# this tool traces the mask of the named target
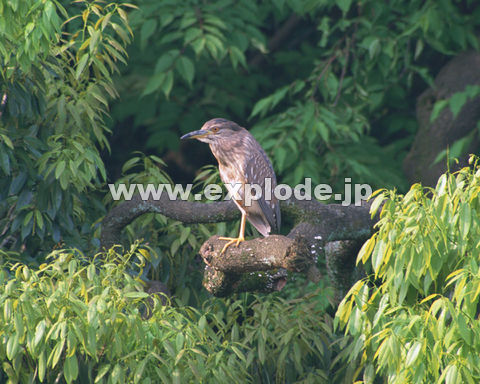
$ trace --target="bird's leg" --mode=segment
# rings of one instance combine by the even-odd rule
[[[246,213],[242,211],[242,215],[240,229],[239,235],[237,238],[225,237],[221,237],[218,239],[223,240],[228,240],[228,241],[224,246],[221,252],[222,255],[230,245],[235,244],[237,248],[241,242],[245,241],[244,234],[245,230],[246,218]]]

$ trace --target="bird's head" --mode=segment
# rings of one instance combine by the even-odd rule
[[[215,144],[226,140],[232,139],[236,134],[240,132],[241,128],[235,123],[231,121],[221,118],[216,118],[206,122],[200,130],[194,131],[186,134],[181,137],[181,139],[196,139],[203,142],[211,144]]]

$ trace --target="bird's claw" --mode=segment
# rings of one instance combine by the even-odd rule
[[[245,241],[245,238],[243,237],[234,238],[228,237],[219,237],[219,240],[226,240],[228,241],[224,246],[220,254],[223,254],[230,245],[235,244],[236,247],[238,247],[241,242]]]

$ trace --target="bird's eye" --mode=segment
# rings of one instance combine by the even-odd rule
[[[219,127],[215,126],[217,127],[214,127],[210,130],[214,133],[217,133],[219,131]]]

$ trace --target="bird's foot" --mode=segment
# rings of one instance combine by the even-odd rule
[[[245,241],[245,238],[243,237],[234,238],[228,237],[219,237],[220,240],[226,240],[228,241],[224,246],[220,254],[223,254],[230,245],[235,244],[236,247],[238,247],[241,242]]]

